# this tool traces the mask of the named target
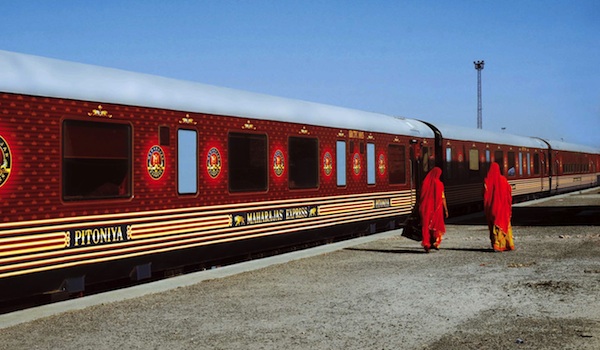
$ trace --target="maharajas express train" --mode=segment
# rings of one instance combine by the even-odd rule
[[[591,186],[598,184],[600,150],[541,139],[437,125],[415,120],[229,89],[106,68],[0,51],[0,301],[4,306],[22,298],[58,299],[87,292],[99,286],[126,280],[149,280],[269,253],[397,228],[414,207],[419,183],[432,165],[443,168],[449,206],[457,208],[475,208],[481,201],[482,180],[491,161],[499,162],[518,196],[536,196]]]

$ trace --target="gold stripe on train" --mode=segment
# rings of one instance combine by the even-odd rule
[[[318,215],[329,215],[364,210],[369,210],[374,208],[374,201],[364,201],[358,202],[354,201],[354,202],[343,203],[339,204],[321,205],[318,206]]]
[[[198,218],[199,213],[193,213],[197,216],[192,219],[163,221],[164,217],[146,218],[145,223],[135,224],[131,232],[131,239],[142,238],[146,233],[152,236],[159,235],[164,235],[165,228],[171,225],[182,225],[181,230],[174,232],[170,232],[167,234],[173,234],[190,231],[182,229],[188,225],[197,229],[209,230],[218,228],[231,226],[231,219],[230,215],[222,215],[218,217],[202,217]],[[343,210],[333,211],[330,209],[335,205],[323,206],[324,212],[330,215],[336,212],[342,212],[356,210],[372,209],[374,203],[365,201],[361,203],[341,204],[347,207]],[[93,226],[114,226],[118,224],[129,223],[129,221],[119,220],[111,220],[113,221],[87,223],[86,225]],[[41,234],[19,236],[22,241],[33,240],[38,239]],[[82,223],[68,225],[69,228],[76,227],[78,228],[85,227]],[[14,240],[15,237],[0,239],[0,242],[6,243],[7,239]],[[15,254],[16,252],[7,252],[3,255]],[[191,222],[200,223],[194,226]],[[156,229],[147,229],[152,226]],[[273,206],[263,208],[273,208]],[[199,215],[204,215],[207,213],[202,213]],[[253,210],[258,207],[252,207]],[[378,198],[376,195],[372,197]],[[396,201],[395,197],[392,201]],[[67,234],[66,240],[69,238]],[[60,233],[64,236],[66,234]]]
[[[241,232],[236,232],[189,239],[182,241],[152,244],[135,247],[112,249],[109,256],[104,252],[98,252],[87,254],[79,254],[70,258],[58,257],[42,261],[33,261],[12,265],[9,272],[8,266],[0,266],[0,271],[7,271],[0,274],[0,278],[54,269],[106,261],[129,258],[142,255],[153,254],[213,244],[271,235],[293,232],[347,223],[352,223],[369,219],[388,218],[395,215],[409,213],[412,208],[405,208],[400,211],[392,211],[388,210],[384,213],[364,213],[345,219],[336,215],[326,216],[327,220],[317,224],[308,226],[304,223],[296,223],[282,227],[277,230],[272,230],[271,227],[255,228]]]
[[[106,246],[103,245],[99,245],[101,246],[94,246],[83,248],[77,248],[77,251],[101,250]],[[163,230],[164,232],[164,227],[160,226],[155,227],[158,231]],[[128,245],[133,244],[128,242],[122,242],[124,243],[119,243],[119,245]],[[166,231],[161,235],[173,234],[173,232],[167,231]],[[177,231],[180,232],[189,232],[189,230],[180,230],[182,231]],[[279,225],[281,224],[279,221],[278,223],[274,223]],[[132,236],[136,233],[132,232]],[[116,245],[109,245],[113,247]],[[315,218],[318,219],[318,218],[319,217]],[[134,231],[136,230],[131,230]]]
[[[401,191],[395,191],[334,196],[307,198],[302,199],[302,202],[298,199],[293,199],[273,201],[268,201],[252,203],[237,203],[207,206],[166,209],[138,212],[116,213],[91,215],[27,221],[0,223],[0,236],[4,236],[24,232],[39,232],[42,225],[52,224],[57,225],[63,224],[70,228],[83,222],[92,221],[102,222],[108,219],[115,220],[120,220],[130,223],[145,221],[145,217],[163,217],[169,215],[185,215],[190,216],[197,215],[197,212],[203,212],[217,214],[245,208],[249,206],[259,208],[263,206],[272,206],[277,205],[281,206],[294,205],[293,203],[304,203],[315,205],[325,202],[345,200],[350,201],[358,199],[362,199],[403,195],[409,194],[411,190],[403,190]],[[20,228],[16,230],[11,229],[16,227]]]

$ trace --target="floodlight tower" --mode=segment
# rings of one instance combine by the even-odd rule
[[[484,61],[482,60],[480,61],[474,61],[475,68],[477,71],[477,127],[478,129],[482,129],[482,110],[481,87],[481,71],[484,67]]]

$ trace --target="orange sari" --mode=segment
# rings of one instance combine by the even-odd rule
[[[440,179],[442,171],[439,167],[433,167],[424,180],[420,197],[419,210],[422,227],[422,245],[427,252],[433,244],[434,249],[438,249],[445,231],[445,226],[444,219],[446,210],[444,200],[445,202],[444,186]]]
[[[510,220],[512,215],[512,189],[505,177],[501,175],[498,163],[492,163],[484,183],[484,209],[490,234],[491,245],[495,251],[501,251],[512,250],[515,248]]]

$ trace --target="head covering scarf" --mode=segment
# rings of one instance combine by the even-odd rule
[[[504,176],[501,175],[499,166],[496,162],[492,163],[485,179],[484,208],[489,225],[496,225],[504,232],[508,232],[508,229],[512,212],[512,190],[510,185]]]
[[[440,179],[442,171],[439,167],[433,167],[425,178],[422,185],[419,206],[419,210],[421,217],[422,226],[423,233],[426,230],[433,230],[441,232],[445,232],[444,213],[442,197],[444,190],[444,186]]]

